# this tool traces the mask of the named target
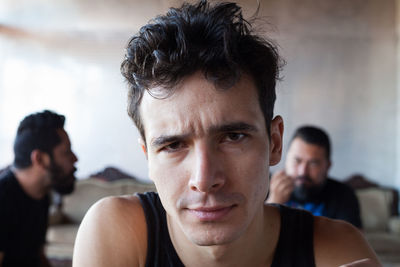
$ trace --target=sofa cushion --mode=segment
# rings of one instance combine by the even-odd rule
[[[389,232],[399,236],[398,237],[400,238],[400,217],[391,217],[389,220],[388,226],[389,228]]]
[[[383,266],[399,266],[400,260],[400,236],[389,233],[373,233],[365,233],[365,237],[378,255],[382,262],[391,263],[398,263],[395,265],[390,265],[388,264]]]
[[[122,189],[119,184],[109,183],[100,180],[92,179],[85,180],[77,180],[74,192],[63,199],[63,212],[72,222],[76,223],[80,223],[89,208],[98,200],[102,198],[107,196],[118,195],[122,194]]]
[[[150,192],[155,192],[156,190],[155,185],[153,184],[134,183],[131,182],[124,180],[126,181],[120,181],[120,182],[122,186],[122,190],[123,194],[128,195],[130,195],[136,193],[142,193],[152,191]]]
[[[46,250],[46,254],[48,258],[55,259],[70,259],[72,258],[75,239],[78,231],[79,225],[75,224],[63,224],[61,225],[54,225],[48,228],[46,239],[47,239]]]
[[[369,188],[365,189],[361,189],[355,190],[359,201],[361,214],[361,218],[363,225],[363,230],[371,232],[384,231],[388,231],[388,224],[390,216],[390,204],[392,201],[392,193],[390,190],[381,188]]]
[[[113,196],[131,194],[137,192],[154,191],[155,188],[153,184],[145,184],[132,179],[124,179],[108,182],[93,178],[78,180],[76,183],[75,189],[73,193],[63,198],[63,212],[72,223],[80,223],[87,211],[93,204],[102,198],[109,196]]]

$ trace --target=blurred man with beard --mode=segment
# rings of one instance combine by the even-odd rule
[[[328,171],[331,165],[330,155],[331,151],[330,141],[328,136],[322,129],[311,126],[304,126],[297,129],[290,143],[285,165],[285,170],[280,170],[272,176],[270,193],[267,199],[267,203],[274,203],[285,204],[292,207],[305,209],[318,216],[324,216],[335,219],[339,219],[347,221],[351,223],[356,227],[361,228],[361,224],[358,200],[353,190],[346,185],[328,177]]]
[[[14,144],[14,162],[12,167],[0,174],[0,266],[4,267],[11,266],[51,266],[44,254],[44,248],[48,217],[48,212],[50,203],[49,194],[52,189],[62,195],[71,193],[74,188],[75,178],[74,173],[76,169],[74,165],[77,161],[76,155],[72,152],[70,140],[64,128],[65,117],[50,111],[45,111],[29,115],[23,119],[18,128]]]

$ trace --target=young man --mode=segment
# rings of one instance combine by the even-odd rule
[[[14,163],[11,168],[1,173],[0,178],[0,266],[4,267],[11,266],[50,266],[44,254],[44,248],[48,217],[49,199],[49,193],[52,189],[61,194],[67,194],[73,192],[75,179],[74,174],[76,170],[74,163],[78,160],[71,150],[71,145],[67,134],[63,128],[65,117],[49,111],[32,114],[23,119],[19,126],[14,145]]]
[[[361,229],[361,221],[358,200],[353,190],[344,184],[327,177],[331,165],[330,154],[331,149],[329,137],[323,130],[312,126],[303,126],[296,130],[291,140],[285,164],[285,170],[278,171],[272,177],[269,195],[266,203],[272,203],[285,204],[292,207],[306,209],[315,215],[344,220]]]
[[[129,112],[141,134],[141,145],[149,163],[149,176],[155,183],[158,193],[149,193],[133,196],[108,198],[97,203],[90,209],[82,223],[75,244],[73,266],[314,266],[335,266],[370,257],[369,264],[378,264],[374,253],[365,241],[360,232],[347,223],[321,218],[314,218],[308,212],[264,204],[268,189],[269,166],[280,162],[283,126],[282,118],[272,116],[275,97],[275,83],[278,76],[279,58],[274,46],[252,33],[250,25],[242,19],[240,7],[233,3],[221,3],[211,6],[204,0],[195,5],[185,4],[179,9],[170,9],[166,16],[160,16],[142,28],[130,41],[121,71],[129,82]]]

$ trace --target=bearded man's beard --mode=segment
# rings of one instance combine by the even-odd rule
[[[73,169],[70,173],[66,174],[65,175],[61,167],[56,164],[53,160],[51,160],[50,171],[52,183],[51,185],[52,189],[61,195],[65,195],[69,194],[73,192],[75,186],[75,182],[76,178],[74,174],[76,170],[75,166]]]
[[[321,193],[325,184],[325,182],[322,183],[317,185],[313,183],[311,179],[307,176],[303,176],[295,178],[298,179],[309,181],[305,183],[302,183],[294,188],[293,193],[292,191],[291,199],[301,203],[310,202],[318,202],[321,198]]]

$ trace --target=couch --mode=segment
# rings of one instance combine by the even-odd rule
[[[113,179],[106,181],[103,179],[91,178],[78,181],[74,192],[70,195],[64,198],[61,205],[53,208],[50,225],[47,236],[47,242],[46,252],[48,257],[54,262],[64,261],[64,264],[56,266],[70,266],[73,250],[74,242],[79,225],[89,207],[98,200],[106,196],[132,194],[136,192],[155,191],[154,185],[142,183],[134,179]],[[400,266],[400,220],[398,210],[398,192],[391,188],[381,187],[366,180],[363,177],[353,176],[345,182],[354,188],[360,203],[361,215],[365,236],[379,256],[385,267],[389,267]]]
[[[97,178],[90,178],[82,180],[77,180],[74,192],[70,195],[66,196],[62,199],[62,204],[53,205],[50,210],[50,218],[47,236],[46,254],[54,266],[71,266],[71,262],[75,238],[81,221],[89,208],[98,200],[104,197],[109,196],[123,195],[132,194],[136,192],[156,191],[153,184],[144,183],[134,179],[128,178],[109,181],[105,181]]]
[[[360,213],[363,226],[363,231],[366,238],[375,251],[385,267],[400,267],[400,233],[399,200],[399,195],[397,190],[393,188],[381,186],[370,181],[361,175],[356,174],[348,178],[345,182],[355,190],[360,206]]]

